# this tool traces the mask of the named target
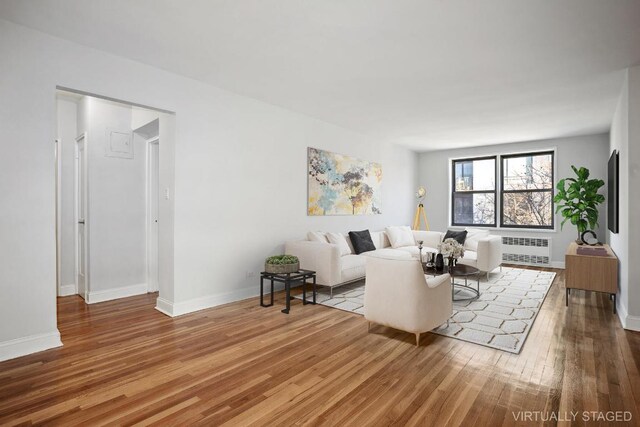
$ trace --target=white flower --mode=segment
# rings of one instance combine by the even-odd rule
[[[438,250],[444,255],[448,257],[459,258],[464,257],[464,247],[458,242],[452,238],[448,238],[438,245]]]

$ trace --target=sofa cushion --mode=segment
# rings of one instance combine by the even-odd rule
[[[370,234],[373,242],[377,250],[378,249],[385,248],[390,246],[386,233],[383,231],[370,231]]]
[[[345,235],[338,233],[327,233],[327,238],[330,243],[338,245],[340,250],[340,254],[343,256],[348,255],[353,253],[348,243]]]
[[[366,252],[360,255],[364,258],[367,257],[371,257],[389,259],[410,259],[411,255],[407,252],[398,249],[387,248],[383,248],[373,251]]]
[[[392,226],[390,227],[386,227],[386,232],[389,239],[390,243],[393,248],[397,248],[407,246],[412,246],[416,245],[416,244],[411,228],[407,226]]]
[[[478,241],[487,237],[489,237],[490,233],[489,230],[473,229],[467,229],[467,237],[464,244],[465,250],[477,251],[478,245]]]
[[[427,247],[436,248],[442,241],[444,233],[433,231],[417,230],[413,230],[412,232],[417,245],[421,241],[423,242],[423,246]]]
[[[369,230],[364,230],[362,231],[349,231],[349,237],[353,246],[355,254],[360,254],[366,252],[375,250],[376,248],[372,240]]]
[[[316,232],[308,232],[307,235],[307,239],[310,241],[325,243],[329,243],[328,239],[327,238],[326,233],[322,232]]]
[[[443,239],[443,241],[449,238],[452,238],[462,245],[464,245],[467,234],[467,230],[459,231],[447,230],[447,231]]]
[[[418,259],[420,254],[420,252],[418,246],[408,246],[400,248],[396,250],[408,253],[414,258]],[[425,261],[426,261],[425,255],[430,252],[437,253],[438,253],[438,250],[434,248],[423,246],[422,250],[422,254]]]
[[[366,257],[362,256],[354,255],[346,255],[341,258],[341,282],[345,282],[354,280],[365,277],[365,273]]]

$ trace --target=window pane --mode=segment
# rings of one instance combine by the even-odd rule
[[[495,189],[495,159],[484,159],[482,160],[454,161],[455,173],[454,179],[455,181],[455,191],[482,191]]]
[[[553,165],[552,154],[548,154],[532,155],[503,158],[503,190],[507,191],[512,190],[543,189],[549,189],[553,188],[552,175]]]
[[[478,193],[472,194],[456,193],[454,196],[454,224],[466,224],[489,225],[493,225],[495,221],[495,199],[494,194],[486,193],[487,194]]]
[[[512,225],[525,226],[552,226],[553,207],[552,200],[552,192],[521,192],[517,193],[503,193],[503,207],[502,211],[503,223],[506,226]]]

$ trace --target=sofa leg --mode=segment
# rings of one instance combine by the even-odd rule
[[[330,290],[330,299],[334,298],[333,297],[333,287],[331,287]]]
[[[368,331],[369,333],[372,326],[372,322],[368,321]]]
[[[419,346],[420,340],[420,333],[415,333],[416,341],[416,346]]]

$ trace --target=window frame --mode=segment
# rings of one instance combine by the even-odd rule
[[[555,205],[554,201],[555,191],[555,171],[556,167],[555,160],[555,150],[542,150],[538,151],[524,152],[500,155],[500,207],[500,228],[511,229],[546,230],[555,230]],[[551,186],[547,189],[508,190],[504,190],[504,160],[511,158],[525,157],[529,156],[533,157],[541,155],[551,155]],[[551,225],[524,225],[504,224],[504,194],[531,193],[543,193],[546,192],[551,194]]]
[[[498,161],[500,156],[496,155],[489,155],[487,156],[465,158],[451,159],[451,184],[450,182],[451,212],[450,221],[452,227],[491,227],[496,228],[498,223],[498,208],[497,204],[498,196]],[[465,194],[494,194],[494,209],[493,224],[479,224],[455,223],[455,197],[456,193]],[[493,158],[494,162],[494,190],[488,190],[456,191],[455,187],[456,171],[456,163],[484,160],[488,160]]]

